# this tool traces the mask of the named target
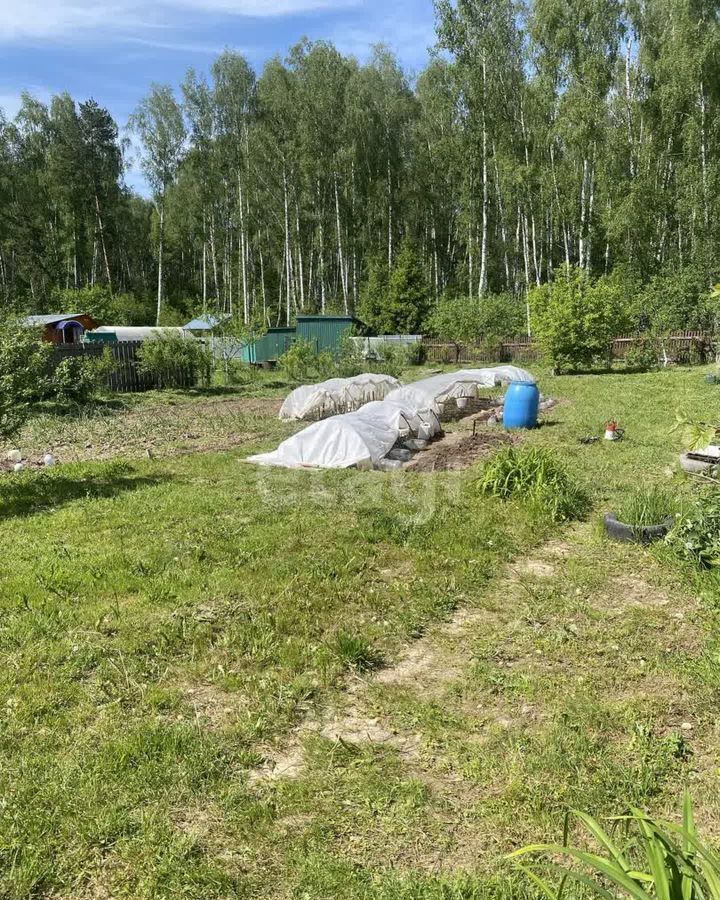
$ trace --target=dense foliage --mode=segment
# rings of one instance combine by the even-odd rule
[[[699,497],[694,505],[684,513],[670,537],[670,541],[680,553],[703,567],[712,568],[720,567],[720,492],[714,486]]]
[[[11,436],[23,425],[30,412],[32,402],[43,392],[47,372],[49,347],[39,344],[39,335],[35,329],[25,328],[13,321],[0,320],[0,439]]]
[[[157,388],[161,389],[166,388],[195,386],[198,382],[209,383],[212,363],[212,358],[201,342],[175,335],[154,338],[146,341],[141,345],[137,355],[139,371],[153,379]]]
[[[631,325],[663,329],[712,325],[717,315],[704,302],[720,257],[720,26],[713,4],[656,0],[636,5],[617,0],[553,2],[436,0],[439,51],[414,83],[387,49],[377,48],[363,64],[326,42],[302,42],[255,73],[242,56],[225,51],[206,74],[190,70],[179,90],[155,85],[129,122],[140,144],[151,201],[135,196],[123,183],[125,160],[118,126],[103,107],[59,94],[48,105],[26,96],[14,122],[0,121],[0,290],[3,301],[40,311],[73,303],[67,292],[101,286],[115,301],[104,313],[116,322],[179,321],[197,308],[215,308],[269,324],[292,320],[296,312],[364,310],[380,330],[418,330],[428,325],[428,303],[461,296],[468,315],[453,316],[448,330],[456,337],[527,326],[523,303],[527,291],[559,278],[561,269],[573,267],[592,281],[622,269],[622,301]],[[511,318],[498,326],[486,301],[496,293],[518,298]],[[435,333],[444,318],[429,319]]]
[[[573,269],[549,284],[532,289],[529,300],[533,315],[533,330],[540,345],[558,370],[566,367],[575,368],[605,359],[609,362],[613,339],[628,328],[628,317],[624,302],[621,282],[612,276],[604,276],[594,284],[584,270]]]

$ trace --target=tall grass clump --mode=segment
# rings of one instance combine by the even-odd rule
[[[548,517],[555,523],[582,517],[588,506],[588,497],[580,486],[576,484],[553,452],[544,449],[508,447],[497,453],[484,467],[478,486],[482,494],[508,499],[517,498],[535,505],[544,517]]]
[[[617,520],[627,525],[640,528],[661,524],[676,512],[677,503],[663,488],[656,486],[651,486],[625,495],[614,510]]]
[[[569,825],[566,821],[563,845],[538,844],[525,847],[509,855],[511,859],[540,855],[548,857],[547,867],[559,875],[559,884],[552,884],[527,865],[519,866],[547,900],[559,900],[578,895],[567,889],[570,884],[580,885],[584,896],[596,896],[615,900],[619,898],[633,898],[637,900],[720,900],[720,855],[699,837],[694,822],[692,804],[687,793],[684,798],[682,825],[655,819],[634,808],[626,815],[610,819],[611,829],[606,831],[596,819],[581,811],[572,813],[596,847],[589,849],[586,841],[579,847],[568,844]]]

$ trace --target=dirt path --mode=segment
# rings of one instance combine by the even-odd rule
[[[283,778],[319,780],[324,790],[341,795],[345,771],[317,770],[318,740],[326,742],[328,755],[355,747],[362,758],[397,758],[404,776],[423,784],[433,799],[423,834],[354,836],[344,849],[353,859],[376,858],[391,866],[409,860],[414,868],[452,872],[509,849],[492,821],[500,813],[485,799],[505,794],[517,779],[535,779],[536,757],[516,758],[516,747],[528,742],[539,749],[556,738],[567,709],[608,710],[609,722],[637,715],[638,725],[614,725],[604,739],[612,764],[633,766],[639,740],[653,747],[688,746],[696,756],[695,778],[705,783],[714,780],[715,692],[709,684],[696,683],[692,673],[704,653],[701,603],[687,594],[648,551],[605,543],[590,524],[569,528],[560,540],[552,540],[506,567],[476,605],[463,607],[408,646],[391,666],[352,681],[333,706],[301,725],[281,747],[265,747],[263,764],[250,774],[250,785],[261,792]],[[572,763],[583,778],[609,762],[597,760],[591,744],[564,752],[580,754]],[[549,792],[568,792],[562,768],[544,774]],[[506,824],[506,831],[519,842],[538,837]],[[457,820],[448,828],[448,809],[457,811]],[[588,736],[601,727],[587,720]],[[473,766],[482,764],[480,782]],[[522,799],[514,805],[521,817]],[[470,818],[461,811],[473,807]]]

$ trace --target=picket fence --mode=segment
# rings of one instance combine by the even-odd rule
[[[425,357],[429,362],[452,364],[461,364],[481,362],[510,363],[529,363],[538,362],[542,355],[538,346],[526,335],[511,340],[493,344],[481,342],[461,343],[426,338],[423,342]],[[713,352],[713,339],[711,335],[698,331],[677,331],[667,336],[660,346],[660,356],[662,360],[678,363],[704,362],[710,359]],[[647,339],[642,335],[621,335],[613,343],[611,353],[613,360],[623,360],[635,349],[641,348]]]
[[[104,344],[85,344],[70,346],[54,346],[51,357],[51,364],[54,369],[65,359],[79,357],[88,359],[101,357],[105,350],[109,350],[115,362],[112,372],[108,375],[106,385],[109,390],[120,393],[138,393],[162,387],[153,376],[144,373],[139,369],[138,351],[142,344],[137,342],[116,342]],[[178,369],[173,375],[173,382],[183,388],[194,388],[202,379],[200,373],[195,370]]]

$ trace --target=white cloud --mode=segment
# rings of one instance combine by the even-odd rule
[[[0,42],[76,37],[83,33],[139,31],[149,27],[162,28],[177,24],[178,17],[190,14],[200,15],[210,13],[261,18],[270,18],[317,11],[345,9],[358,5],[362,0],[161,0],[153,4],[136,0],[73,0],[38,0],[28,3],[6,0],[0,4]]]

